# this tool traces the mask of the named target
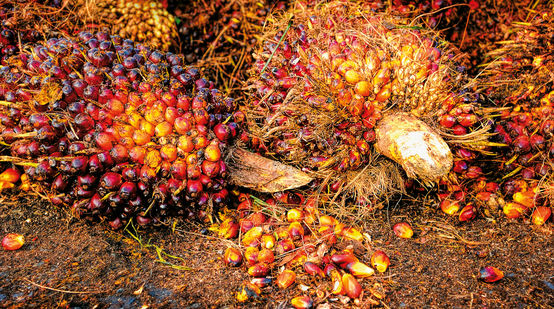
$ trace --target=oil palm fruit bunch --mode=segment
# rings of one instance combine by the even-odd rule
[[[228,92],[233,91],[233,95],[242,95],[238,90],[246,79],[246,70],[251,65],[253,48],[263,30],[263,26],[267,18],[271,18],[273,12],[283,10],[286,6],[286,1],[260,0],[232,1],[233,0],[211,1],[191,0],[189,1],[168,1],[168,10],[180,19],[178,27],[180,42],[180,49],[188,63],[200,63],[202,68]]]
[[[468,61],[464,63],[469,71],[474,74],[480,70],[478,65],[484,61],[483,55],[494,48],[494,42],[502,41],[507,30],[513,22],[526,22],[535,12],[548,7],[552,8],[552,2],[547,0],[524,0],[499,2],[494,0],[465,0],[461,1],[445,0],[422,0],[416,1],[396,0],[380,6],[381,10],[407,17],[410,23],[414,20],[425,24],[426,27],[440,31],[445,39],[452,43],[468,56]]]
[[[483,75],[485,77],[481,84],[500,111],[495,123],[496,140],[510,146],[501,148],[495,161],[498,171],[497,176],[505,202],[502,211],[510,218],[519,217],[533,212],[533,216],[543,214],[550,214],[553,206],[554,134],[554,81],[552,74],[554,67],[554,60],[551,53],[554,43],[554,16],[551,10],[547,10],[536,14],[533,19],[527,23],[515,23],[511,26],[507,40],[498,43],[497,48],[487,55],[490,61]]]
[[[68,205],[77,216],[107,219],[113,228],[118,228],[131,219],[135,219],[141,224],[163,220],[166,216],[199,214],[226,201],[228,193],[225,187],[226,165],[221,159],[227,143],[236,133],[235,117],[235,103],[215,89],[213,83],[201,77],[197,68],[183,66],[183,57],[167,52],[161,52],[105,32],[80,32],[77,39],[52,38],[43,43],[27,45],[5,65],[0,66],[0,134],[2,158],[5,171],[0,177],[5,185],[18,184],[17,170],[22,172],[21,180],[31,184],[31,188],[54,203]]]
[[[154,0],[74,0],[72,5],[78,9],[78,14],[86,21],[109,27],[113,34],[117,34],[123,38],[146,44],[153,48],[166,51],[176,44],[177,32],[174,16],[169,13],[163,6],[161,2]]]
[[[290,301],[290,305],[296,308],[303,308],[301,304],[319,303],[327,301],[331,298],[339,298],[346,302],[353,302],[361,306],[373,304],[387,295],[385,289],[377,282],[366,280],[377,271],[385,272],[390,262],[385,252],[376,249],[371,255],[363,249],[366,239],[358,229],[348,225],[334,217],[319,212],[318,203],[325,203],[321,200],[303,193],[289,191],[261,199],[253,195],[244,193],[239,195],[239,204],[235,211],[224,213],[221,224],[215,224],[212,228],[222,238],[236,241],[234,245],[227,248],[222,258],[224,263],[230,267],[241,267],[250,275],[250,279],[244,283],[235,295],[237,302],[252,302],[266,294],[274,294],[278,291],[292,291],[300,289],[304,292]],[[360,297],[362,290],[366,290],[366,295],[361,301]]]
[[[398,24],[405,21],[384,15],[373,14],[371,7],[340,1],[333,1],[312,6],[299,4],[297,8],[266,26],[267,32],[257,53],[249,85],[252,94],[244,111],[248,119],[248,133],[243,133],[240,139],[246,146],[265,155],[302,168],[322,185],[320,192],[347,192],[359,202],[367,204],[396,190],[404,190],[404,175],[428,184],[435,183],[449,174],[462,154],[467,162],[454,176],[472,180],[476,174],[465,171],[473,164],[477,166],[482,152],[488,148],[487,120],[476,106],[481,98],[462,86],[465,82],[447,45],[433,32]]]

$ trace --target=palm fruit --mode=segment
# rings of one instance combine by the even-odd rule
[[[171,47],[176,45],[177,29],[174,16],[167,11],[159,1],[153,0],[72,0],[71,5],[78,9],[78,13],[84,20],[104,26],[108,26],[113,34],[117,34],[123,38],[146,44],[153,48],[167,51]]]
[[[225,203],[228,196],[225,179],[227,171],[222,156],[238,125],[234,121],[235,104],[216,89],[212,83],[201,77],[197,68],[183,66],[183,56],[161,52],[105,32],[91,33],[81,32],[77,39],[53,38],[41,44],[27,45],[22,52],[10,59],[9,64],[0,67],[0,133],[2,161],[23,167],[24,173],[54,204],[66,204],[78,216],[107,218],[113,228],[119,228],[132,217],[142,224],[162,220],[169,215],[205,215],[211,208]],[[232,131],[229,135],[221,136],[213,129],[222,125]]]
[[[434,32],[402,26],[396,19],[380,14],[369,14],[372,6],[336,1],[313,6],[302,6],[266,25],[267,32],[259,49],[255,55],[256,60],[249,83],[252,94],[245,109],[250,133],[240,136],[244,145],[267,156],[303,168],[309,175],[327,185],[321,192],[353,192],[359,204],[370,204],[383,195],[404,189],[403,176],[398,167],[379,155],[384,155],[401,165],[407,175],[427,183],[434,183],[448,175],[453,165],[462,160],[461,155],[472,154],[465,162],[477,162],[481,152],[486,150],[486,121],[477,108],[479,97],[464,89],[464,75],[457,71],[456,58]],[[475,176],[464,171],[464,177]]]
[[[214,81],[229,93],[237,97],[244,94],[239,90],[246,79],[246,70],[253,63],[252,56],[253,48],[262,31],[266,19],[271,17],[272,12],[283,10],[286,5],[286,1],[262,0],[254,0],[232,1],[228,0],[210,1],[193,0],[191,1],[168,1],[168,10],[180,19],[178,26],[180,42],[180,50],[185,56],[187,63],[200,63],[208,76],[213,77]]]
[[[554,15],[551,10],[545,10],[527,23],[514,23],[509,30],[507,40],[498,43],[497,48],[486,56],[491,60],[482,76],[481,84],[484,91],[499,110],[494,128],[498,142],[509,145],[499,149],[499,156],[495,157],[493,163],[497,171],[496,189],[507,203],[499,205],[508,217],[513,218],[532,213],[536,207],[553,207],[554,194],[552,189],[554,181],[553,173],[554,143],[554,90],[551,73],[554,68],[554,62],[551,56]]]

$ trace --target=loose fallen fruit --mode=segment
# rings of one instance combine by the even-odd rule
[[[495,267],[491,266],[486,266],[488,267],[485,267],[480,270],[479,279],[480,279],[485,282],[490,283],[495,282],[503,278],[504,277],[504,273],[502,271]]]
[[[413,235],[413,231],[412,227],[407,223],[405,222],[401,222],[394,225],[393,228],[394,233],[399,237],[404,238],[411,238]]]
[[[6,250],[17,250],[21,248],[25,242],[24,240],[24,236],[20,234],[13,233],[9,233],[3,238],[2,243],[2,247]]]

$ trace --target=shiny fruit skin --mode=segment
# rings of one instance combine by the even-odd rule
[[[7,250],[11,251],[20,249],[24,244],[25,243],[24,236],[20,234],[12,233],[8,233],[2,240],[2,247],[6,250]]]

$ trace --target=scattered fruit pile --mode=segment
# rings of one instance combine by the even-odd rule
[[[370,13],[372,8],[339,0],[313,7],[300,5],[290,14],[295,19],[283,18],[269,24],[260,49],[255,55],[256,59],[250,84],[252,95],[244,112],[247,116],[250,134],[241,134],[241,141],[248,147],[263,154],[300,167],[322,181],[322,192],[352,192],[357,203],[367,205],[395,190],[404,190],[404,178],[396,168],[380,155],[384,155],[400,164],[409,177],[418,178],[425,183],[437,182],[451,170],[452,164],[459,173],[452,176],[472,180],[483,175],[479,162],[480,154],[487,151],[488,142],[486,113],[478,109],[480,97],[472,94],[471,89],[464,89],[464,75],[457,71],[456,58],[436,38],[436,33],[403,26],[388,16]]]
[[[224,215],[222,223],[213,227],[220,237],[227,239],[239,238],[237,245],[228,247],[223,257],[225,264],[234,267],[243,267],[253,279],[244,283],[235,296],[238,302],[255,301],[262,292],[275,293],[284,290],[296,290],[299,295],[291,300],[291,305],[296,308],[311,308],[314,304],[326,301],[347,303],[353,302],[359,305],[368,304],[379,304],[379,300],[386,296],[386,291],[380,283],[363,280],[375,273],[375,269],[379,272],[386,272],[390,262],[389,258],[382,250],[375,250],[368,262],[360,261],[358,257],[369,256],[366,247],[362,245],[369,241],[359,230],[344,223],[331,216],[320,213],[317,206],[318,201],[314,198],[306,198],[300,193],[288,192],[274,195],[264,201],[247,194],[241,194],[239,198],[240,203],[235,211]],[[366,296],[361,296],[364,289]]]
[[[123,0],[74,0],[73,6],[78,8],[78,14],[91,23],[95,23],[102,27],[109,26],[111,32],[120,36],[123,38],[146,44],[153,48],[166,51],[176,44],[177,30],[174,16],[169,13],[162,5],[161,1],[151,0],[135,0],[131,1]]]
[[[1,160],[6,168],[0,177],[3,188],[12,186],[21,178],[23,188],[34,190],[54,203],[68,205],[77,216],[107,219],[113,228],[119,228],[132,218],[141,224],[162,221],[168,215],[192,215],[226,202],[228,192],[225,188],[226,165],[221,159],[227,143],[236,133],[237,122],[244,117],[235,112],[235,104],[216,89],[212,83],[201,77],[197,69],[184,66],[182,56],[161,52],[103,32],[95,33],[81,32],[76,40],[53,38],[41,44],[23,46],[24,51],[10,58],[9,64],[0,67],[0,120]],[[14,166],[24,167],[24,174],[19,177],[19,169]]]

